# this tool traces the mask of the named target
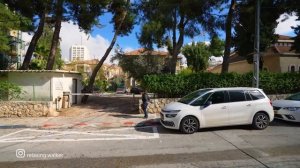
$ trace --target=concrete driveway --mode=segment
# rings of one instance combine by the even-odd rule
[[[89,128],[93,128],[102,129],[123,127],[142,126],[147,126],[154,125],[158,124],[158,114],[150,114],[148,119],[143,119],[144,114],[138,114],[138,98],[131,95],[109,95],[105,96],[90,96],[87,104],[83,104],[75,105],[70,108],[66,109],[62,109],[60,116],[56,117],[23,118],[0,118],[0,128],[28,128],[51,129],[62,129],[69,128],[67,129]]]

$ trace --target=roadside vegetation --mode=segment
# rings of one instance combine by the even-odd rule
[[[218,74],[203,72],[198,73],[184,73],[176,75],[165,74],[163,75],[148,75],[143,78],[142,82],[142,86],[150,92],[154,93],[160,97],[181,97],[189,93],[198,89],[207,88],[234,87],[252,87],[252,73],[242,74],[232,73]],[[280,73],[260,72],[260,88],[264,90],[265,93],[270,94],[282,94],[300,92],[300,73]]]
[[[22,93],[22,89],[18,86],[15,84],[5,81],[0,81],[0,101],[4,101],[9,100],[20,98],[20,97]]]

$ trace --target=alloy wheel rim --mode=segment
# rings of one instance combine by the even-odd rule
[[[186,120],[183,124],[183,128],[186,132],[190,133],[195,132],[197,124],[195,120],[193,119],[190,119]]]
[[[263,128],[267,127],[268,123],[268,119],[266,115],[260,114],[262,115],[258,115],[256,119],[256,123],[257,127],[262,128]]]

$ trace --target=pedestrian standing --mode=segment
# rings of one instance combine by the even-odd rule
[[[145,92],[142,92],[142,108],[144,112],[144,118],[147,119],[148,117],[147,107],[149,102],[150,102],[150,99],[148,95],[147,91],[143,91]]]

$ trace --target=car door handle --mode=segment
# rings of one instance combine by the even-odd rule
[[[222,109],[226,109],[226,106],[223,106]]]
[[[250,105],[251,107],[251,104],[247,104],[249,105],[245,105],[249,107]]]

